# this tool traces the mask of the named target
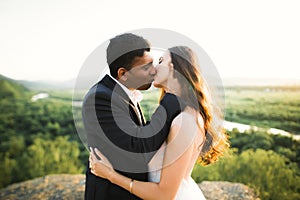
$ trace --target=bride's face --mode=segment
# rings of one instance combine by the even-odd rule
[[[171,68],[171,56],[169,51],[166,51],[163,55],[159,60],[159,63],[156,67],[157,72],[155,77],[154,78],[154,86],[156,87],[160,87],[160,88],[167,85],[168,77],[170,76]]]

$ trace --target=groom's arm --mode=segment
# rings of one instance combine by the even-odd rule
[[[83,112],[86,130],[87,130],[88,140],[89,146],[98,147],[100,150],[107,151],[108,154],[112,152],[112,148],[116,147],[128,152],[139,153],[138,157],[141,156],[143,157],[138,159],[143,159],[143,161],[148,163],[154,154],[147,154],[147,156],[142,156],[142,153],[155,152],[162,144],[166,139],[168,135],[172,121],[184,108],[184,104],[175,95],[167,93],[161,101],[159,106],[151,117],[151,121],[145,126],[137,126],[131,118],[128,112],[126,105],[122,105],[122,103],[118,102],[121,99],[111,99],[108,95],[97,93],[94,100],[94,105],[90,104],[86,102],[83,108]]]
[[[119,111],[117,107],[115,112],[113,112],[114,117],[114,121],[117,125],[115,131],[117,139],[112,137],[112,141],[118,146],[125,150],[138,153],[146,153],[155,151],[159,149],[168,136],[171,124],[174,118],[180,113],[184,106],[178,97],[172,94],[167,93],[161,101],[160,104],[151,117],[150,122],[144,126],[137,126],[128,114],[125,113],[126,116],[123,116],[124,112]],[[112,136],[107,129],[108,137]],[[101,119],[98,118],[100,124]]]

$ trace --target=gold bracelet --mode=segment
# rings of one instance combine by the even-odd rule
[[[132,193],[132,191],[134,179],[131,179],[131,181],[129,187],[129,192]]]

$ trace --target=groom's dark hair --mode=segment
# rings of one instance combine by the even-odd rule
[[[119,68],[122,67],[126,68],[128,70],[132,69],[131,68],[130,64],[131,65],[135,57],[141,57],[143,56],[145,51],[150,51],[150,44],[147,40],[140,36],[130,33],[126,33],[119,35],[111,39],[106,51],[107,55],[107,62],[109,66],[111,76],[115,78],[117,78],[117,73]]]

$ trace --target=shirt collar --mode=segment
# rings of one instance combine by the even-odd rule
[[[143,97],[142,93],[138,90],[131,90],[129,89],[121,83],[116,79],[110,75],[109,75],[118,85],[119,83],[119,85],[124,91],[128,96],[135,106],[137,106],[137,103],[141,101],[143,98]]]

